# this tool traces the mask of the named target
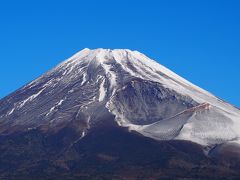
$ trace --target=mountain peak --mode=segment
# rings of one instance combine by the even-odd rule
[[[83,57],[84,56],[90,56],[94,59],[95,57],[99,57],[97,58],[100,59],[100,60],[106,58],[107,56],[109,60],[114,59],[114,56],[119,57],[125,57],[125,60],[128,54],[144,56],[143,54],[137,51],[133,51],[129,49],[110,49],[100,48],[94,49],[84,48],[84,49],[78,52],[69,59],[78,59]]]

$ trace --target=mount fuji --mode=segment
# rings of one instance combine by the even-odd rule
[[[210,93],[194,85],[140,52],[126,49],[97,49],[93,50],[83,49],[45,74],[6,97],[0,100],[0,178],[52,178],[77,179],[81,178],[90,179],[137,179],[176,178],[201,178],[240,177],[240,110]]]

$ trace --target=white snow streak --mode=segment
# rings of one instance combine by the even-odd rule
[[[82,86],[87,80],[86,75],[87,77],[86,73],[84,73],[82,79],[83,77],[81,84]]]
[[[104,87],[105,80],[104,78],[101,84],[100,83],[99,94],[99,102],[103,101],[105,97],[106,93],[106,89]]]
[[[102,64],[102,66],[105,70],[107,76],[110,81],[111,88],[112,88],[116,87],[117,83],[116,82],[117,77],[115,73],[111,70],[111,65],[106,64]]]
[[[14,112],[15,108],[14,108],[9,112],[7,114],[8,116],[12,114]]]
[[[60,106],[61,106],[64,101],[64,99],[61,99],[56,105],[52,107],[46,115],[47,116],[49,116],[54,110]]]
[[[23,107],[26,103],[33,100],[39,96],[45,89],[44,87],[42,90],[41,90],[37,93],[29,97],[21,102],[20,103],[18,107],[19,109]]]

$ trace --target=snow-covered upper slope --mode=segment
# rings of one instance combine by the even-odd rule
[[[125,49],[98,49],[92,50],[88,49],[84,49],[60,64],[55,68],[29,84],[7,97],[0,101],[0,132],[7,132],[12,128],[18,126],[23,126],[31,129],[43,126],[49,130],[52,128],[61,127],[67,122],[71,120],[77,121],[81,120],[79,131],[86,136],[87,129],[106,114],[104,108],[114,115],[119,125],[127,127],[149,137],[160,140],[169,139],[183,139],[193,141],[202,144],[212,144],[233,141],[239,142],[240,132],[240,111],[231,105],[220,100],[210,93],[196,86],[154,61],[137,51],[133,51]],[[196,108],[199,107],[204,107],[206,103],[208,108]]]

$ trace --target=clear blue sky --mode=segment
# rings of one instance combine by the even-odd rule
[[[91,48],[126,48],[140,51],[164,65],[190,81],[239,107],[240,104],[240,1],[226,0],[131,0],[97,0],[37,0],[14,0],[1,0],[0,5],[0,97],[5,96],[53,67],[76,52],[86,47]]]

